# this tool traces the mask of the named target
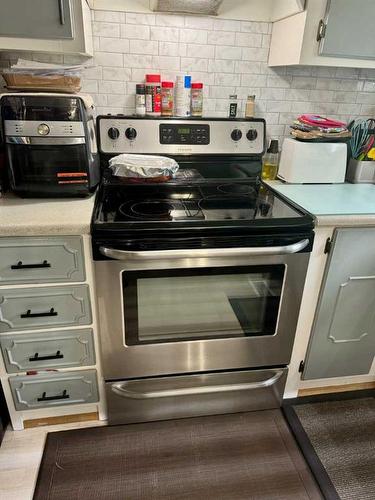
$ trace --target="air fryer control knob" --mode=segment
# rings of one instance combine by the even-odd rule
[[[118,139],[120,134],[119,130],[116,127],[112,127],[108,129],[108,136],[113,140],[114,140]]]
[[[132,127],[128,127],[125,131],[125,135],[127,139],[132,140],[136,139],[137,133],[136,129]]]
[[[247,139],[250,141],[254,141],[257,137],[258,135],[257,130],[253,129],[249,129],[246,135]]]
[[[234,129],[231,133],[231,136],[232,140],[237,141],[239,141],[242,137],[242,131],[238,129]]]

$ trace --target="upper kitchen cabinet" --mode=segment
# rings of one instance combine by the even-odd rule
[[[275,22],[273,26],[268,66],[299,65],[338,66],[364,68],[375,68],[375,47],[373,27],[373,20],[375,16],[375,0],[308,0],[305,11]]]
[[[56,53],[77,54],[92,57],[93,49],[90,8],[85,0],[0,0],[0,50],[7,51],[13,51],[18,50]]]

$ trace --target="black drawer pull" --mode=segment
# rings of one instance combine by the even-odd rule
[[[27,310],[27,312],[20,315],[21,318],[29,318],[42,317],[57,316],[58,314],[58,312],[53,309],[55,308],[51,308],[49,312],[37,313],[31,313],[31,309]]]
[[[37,353],[32,357],[29,358],[29,361],[32,362],[40,361],[44,360],[63,359],[64,357],[64,355],[62,355],[59,349],[54,355],[41,356]]]
[[[46,260],[45,259],[42,263],[32,264],[23,264],[22,261],[20,261],[15,265],[11,265],[11,269],[14,270],[19,269],[23,269],[42,268],[50,268],[51,266],[51,264]]]
[[[46,396],[46,392],[43,392],[42,397],[37,398],[37,400],[38,402],[45,401],[60,400],[65,399],[69,399],[71,395],[67,394],[67,390],[64,390],[62,394],[60,395],[50,396]]]

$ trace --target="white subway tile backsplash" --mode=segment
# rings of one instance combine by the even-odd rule
[[[252,22],[242,21],[240,27],[240,31],[244,32],[255,33],[267,34],[271,32],[271,23],[261,22]]]
[[[121,67],[125,64],[123,64],[124,58],[123,54],[106,52],[96,51],[94,55],[94,63],[99,66],[104,66]]]
[[[183,27],[185,24],[185,20],[184,16],[180,15],[168,14],[161,14],[157,15],[155,20],[155,24],[159,26],[176,27]]]
[[[96,11],[93,11],[93,17],[95,21],[105,22],[120,23],[124,23],[125,21],[125,14],[124,12],[112,11],[94,10]]]
[[[185,27],[189,28],[207,30],[212,30],[213,28],[213,18],[206,16],[185,16]]]
[[[235,41],[235,37],[236,33],[235,32],[223,31],[209,31],[208,34],[207,42],[208,44],[219,45],[234,45]]]
[[[99,93],[102,94],[118,94],[123,95],[125,92],[125,83],[122,81],[102,81],[100,82],[99,83]]]
[[[103,67],[102,69],[103,81],[127,81],[131,79],[132,71],[130,68],[119,68],[107,67]]]
[[[247,95],[256,94],[256,115],[266,118],[269,136],[281,138],[289,133],[289,124],[301,113],[315,113],[327,115],[346,121],[359,116],[364,117],[375,116],[375,69],[366,69],[302,66],[269,68],[267,63],[272,23],[242,21],[200,16],[151,13],[118,12],[95,10],[93,18],[94,67],[88,67],[83,72],[83,91],[90,93],[96,104],[98,113],[133,113],[135,102],[134,96],[136,83],[143,82],[146,73],[160,73],[163,80],[175,81],[177,75],[190,74],[193,80],[204,83],[204,113],[219,117],[227,116],[229,94],[237,94],[239,117],[243,113]],[[80,56],[56,56],[34,53],[33,58],[40,61],[61,63],[86,61]],[[17,59],[18,54],[0,54],[1,65]]]
[[[127,68],[153,68],[153,56],[149,55],[124,54],[124,62],[123,66]]]
[[[125,19],[127,24],[148,25],[155,25],[155,18],[156,18],[155,14],[141,13],[136,13],[128,12]]]
[[[186,55],[190,57],[209,58],[214,58],[215,56],[215,48],[213,45],[209,45],[205,44],[206,45],[194,44],[188,44],[187,46],[187,50]],[[222,49],[222,47],[219,48]]]
[[[93,26],[93,36],[108,37],[117,37],[117,39],[120,35],[120,24],[94,21],[92,24]]]
[[[232,46],[216,46],[215,49],[215,57],[218,59],[222,59],[237,60],[241,58],[241,49],[240,47]]]
[[[207,31],[192,29],[182,29],[184,30],[180,30],[180,41],[183,42],[190,43],[205,44],[207,43],[207,39],[208,33]]]
[[[171,27],[162,27],[156,26],[150,28],[151,40],[158,40],[163,41],[178,42],[179,40],[179,31],[177,28]]]
[[[208,70],[208,59],[204,59],[197,57],[198,58],[190,57],[182,57],[181,60],[181,70],[185,72],[198,71],[204,72]]]
[[[236,62],[232,60],[216,59],[210,59],[208,63],[208,72],[213,72],[234,73],[235,63]]]
[[[240,31],[241,23],[240,21],[232,20],[218,19],[214,19],[213,22],[213,28],[214,30],[223,31]]]
[[[375,93],[371,93],[359,92],[357,95],[357,103],[364,104],[375,105]]]
[[[257,61],[267,61],[268,57],[268,49],[264,48],[247,48],[243,47],[242,50],[242,59],[244,60]]]
[[[85,79],[82,84],[81,90],[82,92],[93,93],[97,93],[98,91],[98,81]]]
[[[163,69],[170,70],[179,70],[180,68],[180,58],[178,57],[166,56],[153,56],[152,59],[152,63],[153,67],[156,67],[161,69],[162,71]]]
[[[142,40],[142,43],[141,41],[132,39],[130,42],[129,52],[133,54],[143,54],[158,55],[159,51],[159,42],[157,41],[150,41]]]
[[[241,84],[242,86],[255,87],[262,87],[266,86],[266,79],[267,79],[266,75],[259,75],[243,74],[241,77]]]
[[[252,48],[261,47],[262,45],[262,35],[260,34],[246,33],[237,32],[235,38],[235,43],[237,46],[246,47],[254,47]]]
[[[146,40],[150,39],[150,27],[145,25],[122,24],[121,23],[120,30],[121,34],[121,38],[134,39],[142,40]]]
[[[239,74],[219,73],[216,73],[214,74],[215,78],[214,79],[215,85],[230,86],[232,85],[239,86],[241,85],[241,75]]]
[[[160,41],[159,44],[159,55],[176,56],[186,56],[187,49],[187,45],[186,43],[182,43],[168,42]]]
[[[112,38],[100,37],[100,51],[105,52],[118,52],[122,54],[125,53],[129,52],[129,39]]]

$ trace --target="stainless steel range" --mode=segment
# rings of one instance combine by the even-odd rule
[[[313,218],[286,202],[259,181],[261,158],[265,145],[265,120],[189,119],[141,119],[123,116],[103,116],[98,118],[99,141],[104,177],[97,199],[92,226],[92,237],[99,307],[101,347],[110,423],[124,423],[279,407],[284,389],[313,236]],[[174,179],[162,184],[127,184],[111,175],[107,166],[109,157],[122,152],[170,155],[178,161],[180,170]]]

